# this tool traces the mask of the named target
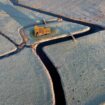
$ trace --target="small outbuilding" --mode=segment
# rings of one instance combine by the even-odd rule
[[[35,26],[34,29],[34,35],[36,36],[40,36],[47,35],[51,33],[51,28],[42,26]]]

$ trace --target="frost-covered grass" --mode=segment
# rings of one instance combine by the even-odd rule
[[[82,0],[17,0],[20,2],[18,3],[24,4],[31,7],[35,8],[39,8],[44,9],[48,11],[51,11],[55,13],[63,15],[77,19],[80,19],[88,21],[94,23],[98,23],[105,26],[103,23],[104,21],[105,23],[105,0],[84,0],[86,1]]]
[[[90,105],[92,102],[92,105],[97,105],[104,102],[105,96],[105,65],[105,49],[104,51],[105,46],[104,41],[105,43],[105,31],[103,31],[81,38],[75,43],[72,41],[65,42],[48,46],[44,48],[45,52],[51,60],[57,69],[61,77],[63,86],[65,92],[67,104],[70,105],[85,105],[83,104]],[[52,105],[52,93],[51,89],[52,89],[50,81],[46,72],[42,64],[37,57],[37,56],[32,53],[30,49],[26,49],[16,54],[0,60],[0,105]],[[39,8],[59,14],[69,17],[77,19],[81,19],[95,23],[100,24],[104,26],[105,16],[105,10],[104,6],[105,4],[105,0],[19,0],[19,3],[25,5],[35,8]],[[9,37],[15,42],[19,44],[22,41],[19,35],[19,28],[31,24],[37,20],[43,18],[47,20],[54,17],[43,14],[30,10],[21,7],[15,6],[8,0],[0,0],[0,30]],[[4,54],[6,52],[11,51],[15,46],[2,36],[0,36],[0,54]],[[70,31],[74,31],[73,27]],[[78,30],[77,26],[75,29]]]
[[[53,22],[49,24],[45,24],[47,25],[46,26],[51,28],[51,34],[45,35],[39,37],[35,37],[34,32],[31,31],[34,31],[34,26],[26,28],[25,31],[26,35],[28,36],[29,40],[27,43],[27,45],[34,44],[32,43],[37,43],[39,41],[49,39],[54,39],[52,38],[57,37],[55,38],[60,37],[73,35],[76,33],[81,33],[89,31],[91,29],[87,26],[86,26],[75,23],[63,21],[61,22],[54,22],[53,24]],[[38,25],[41,26],[45,27],[45,25],[41,24],[43,25]]]
[[[45,69],[41,64],[37,57],[37,56],[32,53],[31,49],[24,49],[24,50],[17,54],[6,58],[1,60],[0,61],[0,105],[36,105],[52,105],[53,101],[52,87],[51,86],[50,81],[47,74]]]
[[[0,56],[6,54],[4,53],[8,53],[16,49],[16,47],[12,44],[14,43],[12,43],[5,38],[6,37],[1,36],[1,33],[0,35]]]
[[[8,6],[6,8],[6,4],[2,4],[0,1],[0,31],[5,34],[15,42],[18,44],[20,44],[22,41],[21,35],[20,37],[18,30],[19,32],[19,29],[21,26],[16,20],[12,18],[10,14],[8,12],[8,11],[12,13],[11,14],[13,14],[16,18],[16,15],[10,11],[7,9],[9,9]]]
[[[57,44],[51,45],[44,48],[44,50],[45,52],[54,64],[58,71],[62,79],[62,83],[65,91],[66,98],[68,105],[98,105],[103,102],[105,101],[105,59],[105,48],[104,50],[105,44],[105,31],[101,31],[103,32],[100,32],[86,36],[82,38],[77,39],[77,41],[76,43],[72,41],[64,42]]]

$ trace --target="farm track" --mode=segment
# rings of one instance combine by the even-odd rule
[[[55,105],[66,105],[66,101],[64,92],[61,79],[59,73],[58,74],[57,69],[51,61],[47,55],[43,50],[44,47],[50,45],[55,44],[66,41],[71,40],[72,40],[72,38],[70,35],[69,37],[61,38],[48,41],[44,42],[38,44],[36,48],[36,52],[39,57],[47,69],[51,77],[53,83],[53,87],[55,96]],[[18,6],[28,9],[38,12],[48,15],[59,18],[61,18],[65,21],[76,23],[88,26],[91,28],[89,31],[79,34],[75,35],[75,38],[79,38],[87,35],[91,35],[93,33],[98,32],[105,29],[105,28],[100,26],[100,25],[88,23],[77,20],[71,19],[67,17],[59,15],[59,14],[52,13],[42,10],[33,8],[20,4],[19,5],[16,1],[12,0],[9,0],[16,6]],[[8,57],[18,53],[23,49],[25,48],[23,47],[29,47],[26,45],[27,39],[25,36],[24,32],[24,28],[28,27],[27,26],[20,29],[20,34],[23,40],[23,42],[19,45],[18,45],[5,35],[6,34],[0,33],[0,34],[10,41],[12,43],[17,47],[17,50],[15,51],[2,56],[0,56],[0,59],[2,59],[6,57]]]

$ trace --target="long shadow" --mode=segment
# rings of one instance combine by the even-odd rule
[[[43,50],[44,47],[50,45],[55,44],[66,41],[73,39],[69,36],[70,37],[60,38],[58,39],[45,42],[39,44],[36,49],[36,52],[46,67],[47,69],[48,70],[53,82],[54,91],[55,95],[55,101],[56,103],[54,104],[59,105],[66,105],[66,101],[64,92],[61,80],[61,78],[58,72],[57,73],[57,68],[55,66],[51,61],[47,55]],[[22,7],[38,12],[48,15],[59,18],[61,18],[66,21],[80,24],[88,26],[92,29],[87,32],[76,35],[74,36],[77,38],[83,37],[84,36],[89,35],[96,32],[103,30],[104,30],[104,27],[101,26],[96,24],[87,23],[71,19],[67,17],[53,13],[49,12],[43,10],[30,7],[20,4],[17,1],[19,0],[10,0],[14,5]]]
[[[90,100],[90,101],[85,104],[86,105],[104,105],[105,103],[105,94],[103,92],[103,94],[98,96],[93,99]]]
[[[7,4],[4,4],[0,2],[0,10],[3,10],[4,11],[15,20],[21,25],[23,26],[27,24],[27,23],[31,23],[35,21],[35,20],[32,19],[26,15],[15,8],[11,5]]]
[[[20,24],[23,26],[28,22],[31,23],[35,20],[30,19],[32,18],[27,17],[27,15],[23,14],[23,13],[16,9],[12,6],[7,4],[4,4],[0,2],[0,10],[3,10],[4,11],[15,20]],[[7,39],[9,41],[17,47],[17,48],[18,49],[14,51],[1,56],[0,55],[0,59],[3,59],[9,57],[18,53],[26,46],[23,46],[23,48],[18,48],[20,46],[17,44],[10,38],[6,35],[0,31],[0,35]]]

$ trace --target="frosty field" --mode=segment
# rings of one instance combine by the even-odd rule
[[[0,105],[62,105],[104,105],[105,101],[105,29],[105,7],[104,9],[105,1],[103,0],[43,0],[0,0]],[[31,31],[33,30],[35,25],[50,27],[54,29],[54,33],[48,35],[37,37],[31,35]],[[64,20],[61,22],[51,22],[51,24],[43,24],[44,20],[46,22],[52,19],[58,19],[61,18]]]

